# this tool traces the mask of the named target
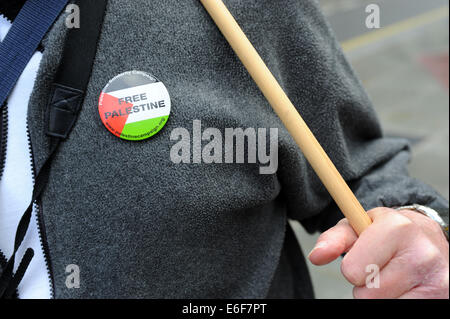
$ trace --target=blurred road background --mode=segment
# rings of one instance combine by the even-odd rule
[[[336,34],[348,58],[371,98],[378,113],[386,135],[406,137],[411,140],[413,147],[413,157],[410,166],[410,174],[433,186],[448,199],[449,195],[449,6],[448,0],[319,0],[324,12]],[[309,264],[317,298],[352,298],[352,287],[345,281],[340,273],[340,260],[322,268]],[[367,29],[365,22],[368,15],[365,11],[367,4],[378,4],[380,9],[381,29]],[[298,223],[292,223],[306,255],[313,247],[318,235],[313,236],[307,235]]]

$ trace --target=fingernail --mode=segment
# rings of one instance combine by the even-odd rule
[[[319,249],[326,247],[329,244],[325,241],[322,241],[318,242],[309,254],[308,257],[309,258],[313,252]]]

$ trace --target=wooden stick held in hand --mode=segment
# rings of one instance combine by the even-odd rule
[[[200,0],[252,77],[303,153],[355,231],[359,235],[370,225],[372,221],[325,152],[281,87],[224,4],[221,0]]]

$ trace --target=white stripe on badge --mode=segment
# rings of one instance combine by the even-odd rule
[[[139,108],[139,112],[134,112],[128,116],[126,124],[137,122],[169,115],[171,107],[171,100],[168,92],[165,86],[162,82],[157,82],[155,83],[147,84],[111,92],[107,93],[119,99],[125,99],[128,97],[138,97],[138,101],[132,101],[133,106]],[[145,99],[140,99],[144,93]]]

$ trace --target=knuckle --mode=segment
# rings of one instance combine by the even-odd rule
[[[433,245],[429,244],[427,246],[426,244],[420,255],[420,265],[423,266],[432,266],[439,262],[442,257],[442,255],[438,248]]]
[[[340,220],[337,224],[338,225],[349,225],[349,223],[347,219],[348,218],[344,218]]]
[[[367,212],[368,213],[370,217],[374,218],[376,216],[381,216],[385,214],[393,212],[392,211],[392,209],[385,207],[377,207],[372,209]]]
[[[372,209],[368,212],[375,213],[387,213],[392,211],[392,209],[387,207],[377,207]]]
[[[364,284],[365,273],[363,272],[350,261],[344,257],[341,264],[341,271],[345,278],[352,284],[356,286],[360,286]]]
[[[390,216],[389,221],[393,226],[396,232],[407,233],[417,232],[419,230],[419,226],[414,223],[413,221],[406,217],[400,214],[396,213],[392,213]]]
[[[411,277],[415,278],[422,282],[426,282],[433,278],[442,266],[442,256],[437,248],[429,244],[425,244],[420,248],[419,252],[413,254],[414,258],[412,258],[410,268],[411,266]]]

